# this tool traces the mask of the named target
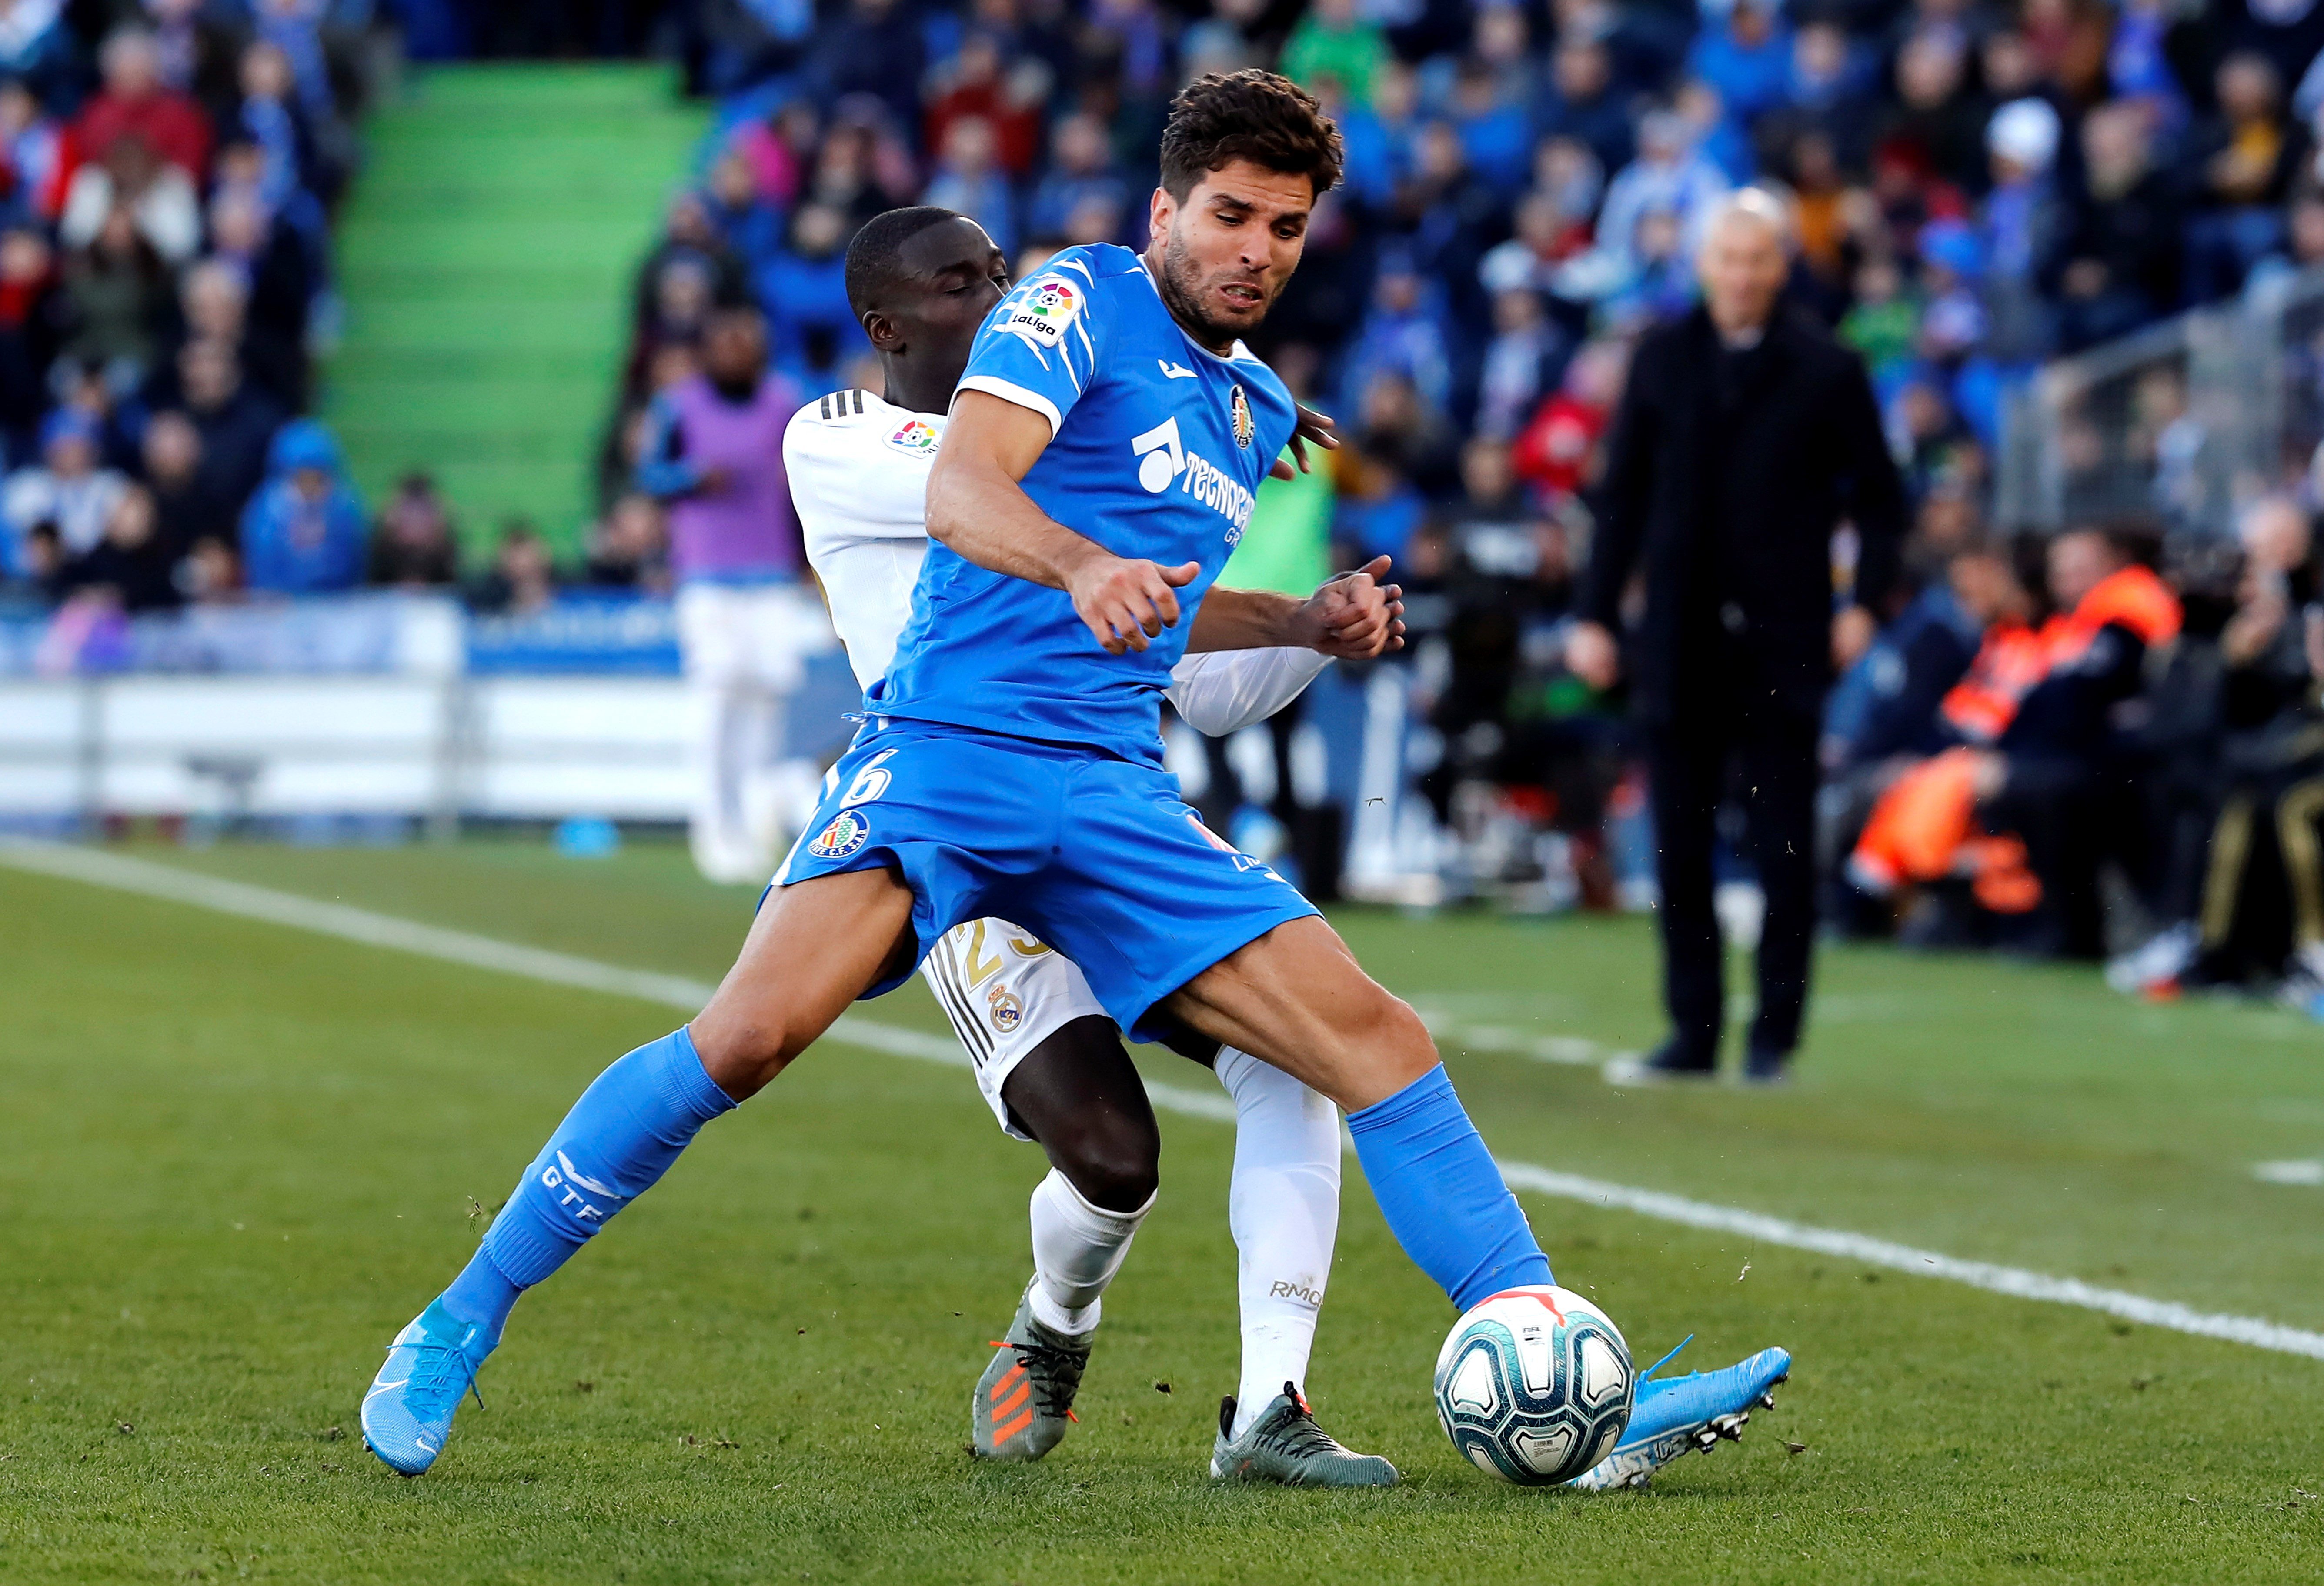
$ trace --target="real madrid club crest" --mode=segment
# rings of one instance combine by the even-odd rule
[[[808,844],[809,853],[816,858],[829,860],[847,857],[861,848],[868,838],[870,831],[869,818],[858,809],[842,809]]]
[[[1247,449],[1254,443],[1255,425],[1244,388],[1238,383],[1231,388],[1231,414],[1234,438],[1239,447]]]
[[[1019,997],[1003,987],[995,987],[989,996],[990,1018],[996,1031],[1005,1035],[1016,1029],[1022,1019],[1022,1003]]]

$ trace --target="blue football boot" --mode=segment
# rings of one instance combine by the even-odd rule
[[[1691,1336],[1638,1379],[1632,1415],[1613,1453],[1568,1485],[1591,1491],[1645,1487],[1657,1470],[1692,1450],[1711,1451],[1720,1439],[1738,1440],[1753,1407],[1774,1408],[1773,1388],[1787,1380],[1793,1359],[1781,1348],[1768,1348],[1727,1369],[1665,1381],[1652,1380],[1653,1374],[1684,1348]]]
[[[464,1323],[448,1314],[439,1298],[397,1335],[362,1406],[359,1418],[365,1446],[391,1468],[408,1477],[425,1473],[443,1449],[463,1395],[475,1391],[475,1374],[495,1344],[481,1324]]]

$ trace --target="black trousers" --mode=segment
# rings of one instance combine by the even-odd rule
[[[1724,947],[1714,908],[1713,848],[1718,808],[1731,791],[1745,813],[1750,846],[1766,901],[1757,955],[1758,1004],[1748,1042],[1752,1050],[1788,1055],[1798,1042],[1808,992],[1815,914],[1815,801],[1819,778],[1816,719],[1770,706],[1760,710],[1691,710],[1647,731],[1651,805],[1655,827],[1666,1009],[1683,1059],[1714,1066],[1724,1025]]]

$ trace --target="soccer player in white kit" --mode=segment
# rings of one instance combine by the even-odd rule
[[[973,1062],[980,1089],[1006,1132],[1043,1144],[1055,1165],[1031,1197],[1035,1276],[973,1399],[973,1449],[985,1458],[1038,1459],[1064,1435],[1107,1287],[1155,1198],[1158,1138],[1143,1089],[1111,1023],[1075,966],[1006,920],[980,918],[951,930],[920,969]],[[784,459],[807,550],[855,673],[867,688],[887,671],[927,553],[926,484],[974,329],[1008,286],[1005,260],[976,224],[944,210],[894,210],[870,222],[849,252],[850,300],[882,358],[888,396],[844,390],[802,407],[784,434]],[[1188,1034],[1176,1047],[1211,1066],[1235,1101],[1238,1131],[1230,1205],[1238,1253],[1243,1361],[1239,1391],[1222,1404],[1212,1474],[1312,1485],[1388,1485],[1397,1478],[1388,1461],[1348,1451],[1317,1428],[1301,1391],[1336,1236],[1342,1148],[1337,1110],[1310,1087],[1247,1054]],[[1296,697],[1330,660],[1319,650],[1282,649],[1190,654],[1176,670],[1168,698],[1189,724],[1215,736],[1265,719]],[[1345,604],[1347,581],[1333,581],[1315,600]]]

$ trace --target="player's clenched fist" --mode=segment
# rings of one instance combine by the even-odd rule
[[[1162,567],[1148,559],[1118,558],[1092,547],[1096,553],[1084,559],[1066,575],[1065,587],[1076,613],[1111,655],[1148,650],[1149,641],[1179,621],[1181,613],[1175,590],[1194,581],[1200,572],[1199,563],[1190,562],[1173,567]]]
[[[1403,648],[1401,586],[1383,582],[1391,559],[1384,555],[1360,570],[1333,578],[1320,587],[1299,609],[1300,642],[1328,656],[1347,659],[1368,659]]]

